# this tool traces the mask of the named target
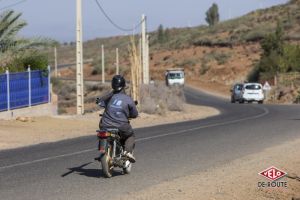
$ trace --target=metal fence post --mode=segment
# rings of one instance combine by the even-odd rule
[[[50,67],[51,66],[48,66],[48,103],[51,103],[51,77],[50,72],[51,74]]]
[[[32,99],[31,90],[31,70],[29,66],[28,68],[28,79],[29,93],[29,107],[31,107],[31,97]]]
[[[6,69],[7,83],[7,111],[11,110],[10,109],[10,87],[9,83],[10,83],[9,75],[9,71],[7,70]]]

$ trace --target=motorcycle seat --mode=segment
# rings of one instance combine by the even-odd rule
[[[115,134],[119,133],[119,129],[115,128],[106,128],[105,130],[111,133],[115,133]]]

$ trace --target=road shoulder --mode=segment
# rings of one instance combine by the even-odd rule
[[[300,164],[299,160],[300,156],[300,139],[294,141],[285,143],[277,146],[266,149],[261,152],[243,157],[223,165],[173,180],[164,182],[150,187],[138,192],[132,193],[122,197],[122,199],[135,200],[135,199],[144,200],[148,199],[155,200],[163,199],[166,200],[179,200],[183,199],[187,200],[210,199],[220,199],[224,200],[241,199],[249,199],[253,200],[260,199],[300,199],[300,180],[292,179],[296,177],[300,178]],[[274,166],[288,173],[289,178],[285,177],[277,181],[280,182],[287,182],[287,188],[283,187],[275,188],[258,188],[258,182],[270,182],[265,178],[257,174],[271,166]]]

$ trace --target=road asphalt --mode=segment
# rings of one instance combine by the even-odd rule
[[[247,104],[232,104],[227,100],[212,96],[186,87],[185,92],[188,103],[215,107],[221,111],[220,115],[205,119],[138,129],[135,130],[137,139],[135,153],[137,160],[130,175],[123,175],[120,171],[116,171],[113,178],[107,179],[102,175],[100,163],[92,159],[97,156],[97,141],[96,136],[91,136],[72,139],[59,142],[42,144],[18,149],[0,151],[0,199],[7,200],[28,200],[55,199],[59,200],[108,199],[120,198],[124,194],[131,193],[159,183],[222,165],[247,155],[259,152],[265,149],[300,137],[300,105],[269,105]]]

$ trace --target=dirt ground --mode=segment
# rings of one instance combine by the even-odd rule
[[[95,134],[95,130],[98,129],[99,116],[100,110],[98,113],[88,114],[81,116],[67,116],[45,117],[27,118],[20,119],[28,122],[23,122],[19,120],[0,120],[0,150],[3,149],[15,148],[35,144],[58,141],[60,140]],[[133,128],[143,127],[176,122],[196,119],[200,119],[219,114],[219,111],[213,108],[190,105],[186,104],[183,112],[167,112],[168,117],[156,115],[149,115],[141,113],[139,117],[131,121]]]
[[[238,159],[219,167],[213,168],[173,180],[164,182],[145,189],[141,191],[117,198],[118,199],[127,200],[158,200],[162,199],[167,200],[179,200],[183,199],[188,200],[197,200],[201,199],[214,200],[239,200],[243,199],[252,200],[279,199],[277,200],[300,200],[300,139],[295,141],[282,144],[282,145],[266,149],[264,151]],[[287,172],[289,177],[285,177],[278,180],[280,181],[287,182],[287,188],[258,188],[258,182],[268,182],[268,180],[257,174],[260,172],[268,168],[273,165],[278,168]],[[298,177],[298,180],[292,179]]]

